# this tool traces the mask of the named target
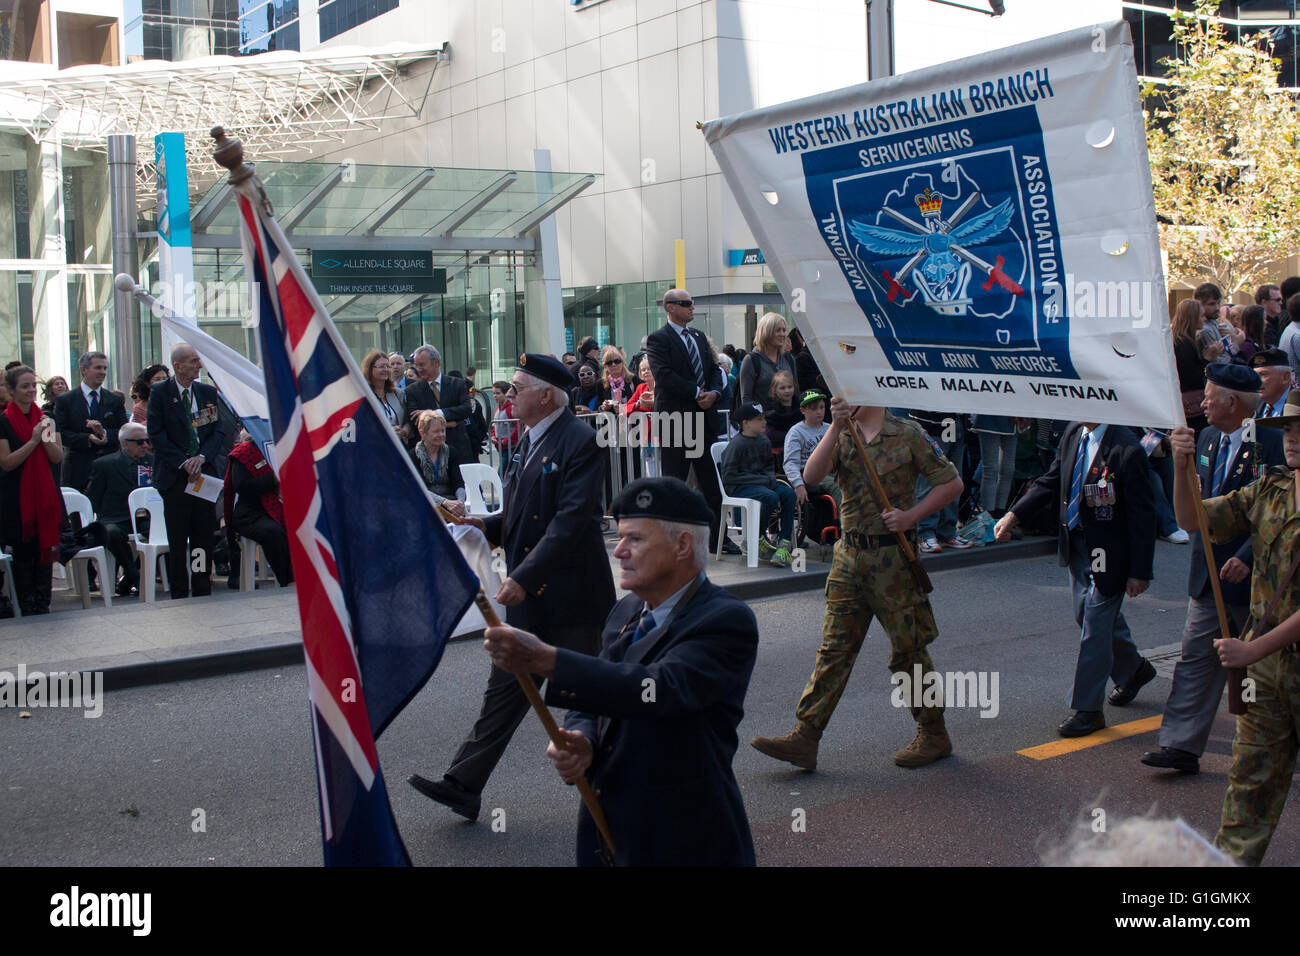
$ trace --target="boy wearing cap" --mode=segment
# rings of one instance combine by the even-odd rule
[[[760,404],[743,405],[740,411],[741,432],[729,442],[721,460],[721,474],[725,490],[729,496],[759,500],[761,507],[761,527],[766,528],[775,507],[780,507],[780,526],[777,546],[773,548],[763,535],[758,536],[760,556],[769,559],[772,565],[783,567],[790,565],[794,515],[797,499],[795,490],[777,481],[773,472],[772,447],[765,434],[766,420],[764,408]]]
[[[1279,417],[1255,419],[1256,428],[1282,428],[1286,467],[1273,467],[1255,483],[1204,502],[1210,536],[1218,544],[1249,532],[1255,549],[1250,599],[1251,620],[1241,639],[1217,639],[1214,645],[1225,668],[1247,668],[1247,713],[1238,717],[1228,788],[1214,845],[1250,865],[1261,863],[1288,794],[1295,765],[1300,724],[1300,656],[1295,645],[1300,638],[1300,583],[1295,575],[1300,556],[1300,398],[1293,396]],[[1186,459],[1195,453],[1195,434],[1182,426],[1170,435],[1175,458],[1175,510],[1180,525],[1189,530],[1197,527],[1195,489],[1186,476]]]
[[[800,408],[804,420],[793,425],[787,434],[784,445],[783,469],[787,479],[795,489],[798,502],[801,506],[807,501],[810,493],[803,476],[803,468],[830,427],[825,421],[826,395],[816,391],[808,391],[801,397]],[[825,478],[814,493],[828,493],[834,497],[838,506],[842,496],[832,480]]]

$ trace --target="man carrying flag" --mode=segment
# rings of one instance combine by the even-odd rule
[[[410,861],[393,820],[375,745],[376,738],[429,678],[441,657],[448,636],[471,602],[479,586],[426,497],[419,478],[277,223],[251,169],[242,163],[242,147],[215,128],[217,161],[227,168],[237,196],[247,275],[259,291],[259,338],[285,518],[302,623],[319,788],[326,865],[406,865]],[[367,545],[376,526],[388,529],[385,548],[378,554]]]

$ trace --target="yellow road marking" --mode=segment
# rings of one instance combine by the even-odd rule
[[[1163,716],[1157,715],[1122,724],[1109,726],[1084,737],[1063,739],[1017,751],[1018,754],[1037,760],[1042,760],[1100,745],[1105,743],[1155,730],[1161,726]]]

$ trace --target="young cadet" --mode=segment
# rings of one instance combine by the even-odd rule
[[[930,603],[913,576],[894,532],[910,532],[919,520],[957,499],[964,486],[955,468],[937,450],[916,422],[895,417],[879,406],[851,409],[841,397],[831,399],[832,425],[804,467],[804,481],[816,485],[832,472],[843,495],[841,539],[837,542],[826,588],[827,607],[814,671],[796,707],[796,727],[780,738],[755,737],[750,744],[762,753],[808,770],[815,770],[819,742],[849,678],[855,660],[873,617],[879,620],[891,643],[890,674],[904,673],[910,682],[918,664],[923,675],[934,670],[927,646],[938,634]],[[922,687],[912,687],[909,704],[919,729],[913,742],[893,756],[897,766],[924,766],[952,753],[952,745],[944,725],[942,700],[923,707]],[[891,505],[888,509],[879,501],[848,430],[857,428]],[[922,501],[913,503],[917,477],[924,473],[933,489]]]
[[[1282,428],[1286,467],[1272,467],[1255,483],[1204,501],[1211,541],[1221,545],[1244,533],[1251,533],[1254,550],[1249,621],[1241,640],[1219,638],[1214,645],[1225,668],[1245,668],[1253,696],[1242,692],[1248,702],[1246,713],[1238,717],[1228,788],[1215,845],[1245,863],[1257,866],[1262,860],[1284,806],[1296,762],[1300,712],[1300,586],[1296,572],[1300,562],[1300,398],[1294,391],[1280,416],[1255,419],[1255,427]],[[1195,490],[1186,475],[1186,459],[1196,453],[1193,430],[1181,426],[1170,436],[1175,458],[1174,506],[1180,527],[1196,529]]]

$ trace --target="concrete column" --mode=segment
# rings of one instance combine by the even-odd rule
[[[36,371],[44,379],[56,374],[66,376],[70,384],[80,380],[72,375],[67,287],[62,185],[61,141],[52,130],[43,142],[31,145],[28,150],[28,178],[31,213],[30,244],[32,258],[44,260],[49,266],[33,272],[33,334]]]
[[[137,206],[135,182],[136,152],[134,135],[110,135],[108,139],[108,175],[111,210],[111,258],[114,276],[122,272],[138,278],[139,268],[136,235]],[[112,347],[109,351],[111,380],[119,390],[127,390],[136,371],[143,366],[140,344],[139,308],[132,294],[113,289]]]
[[[525,268],[525,321],[524,346],[526,351],[561,355],[565,350],[563,311],[559,265],[557,230],[553,214],[528,233],[537,241],[536,264]],[[551,159],[549,149],[537,149],[533,151],[535,168],[539,175],[539,186],[544,190],[553,188],[550,181]]]

